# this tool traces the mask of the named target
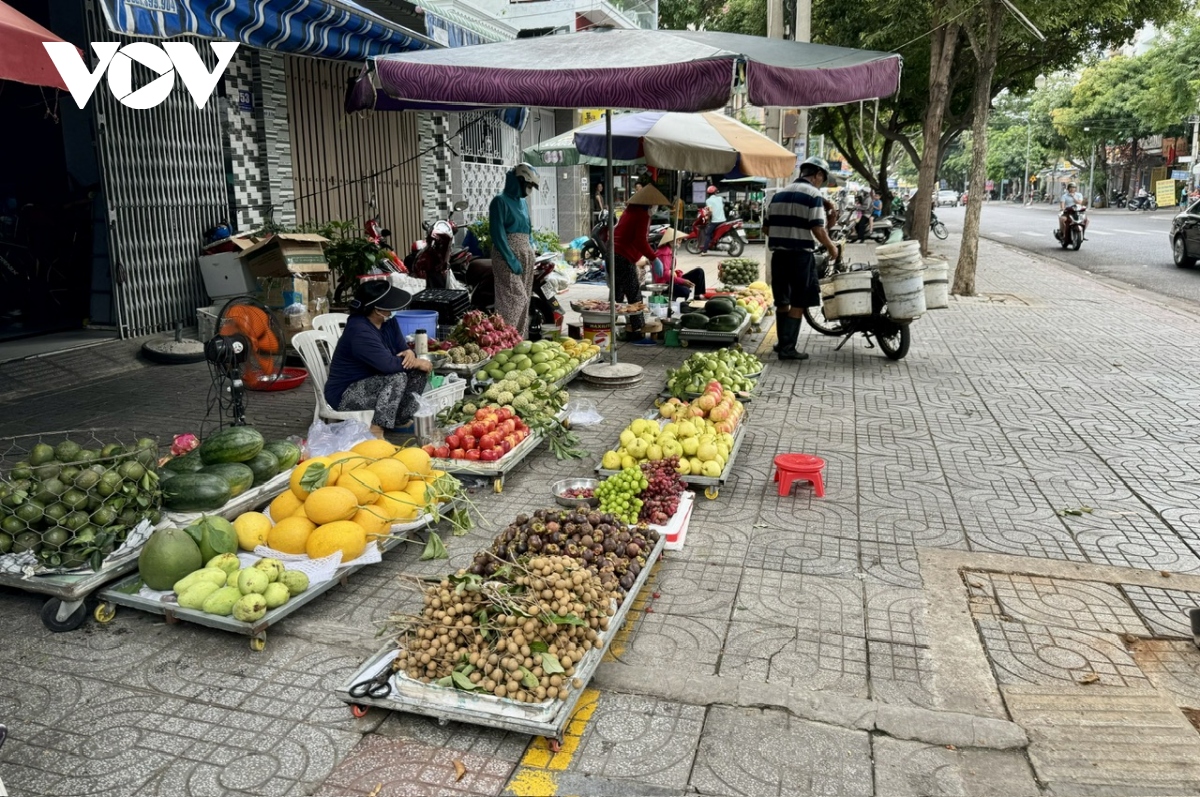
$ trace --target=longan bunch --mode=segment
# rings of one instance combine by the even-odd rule
[[[401,650],[392,667],[417,680],[531,703],[564,697],[572,686],[576,667],[608,627],[616,595],[598,576],[569,556],[545,556],[506,565],[488,581],[464,571],[425,590],[423,613],[401,637]]]

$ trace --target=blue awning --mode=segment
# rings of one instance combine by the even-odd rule
[[[424,13],[426,25],[426,33],[429,38],[451,48],[489,43],[491,40],[475,32],[435,14],[425,8]]]
[[[237,41],[253,47],[294,54],[338,60],[361,61],[372,56],[416,50],[435,49],[439,46],[429,38],[377,16],[353,3],[333,0],[101,0],[106,26],[114,32],[131,36],[162,38],[189,36],[215,40]]]

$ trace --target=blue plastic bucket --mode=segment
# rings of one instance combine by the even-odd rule
[[[438,322],[438,312],[434,310],[406,310],[396,313],[395,320],[406,339],[415,334],[418,329],[424,329],[429,337],[433,338],[437,336]]]

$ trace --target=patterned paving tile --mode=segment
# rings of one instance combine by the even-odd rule
[[[736,598],[743,571],[738,567],[721,565],[709,562],[669,557],[659,567],[655,576],[656,591],[659,595],[654,600],[654,611],[659,613],[725,620],[729,618]]]
[[[755,623],[733,622],[730,627],[717,674],[754,681],[764,681],[796,688],[832,691],[867,698],[867,658],[865,641],[858,637]]]
[[[1094,686],[1147,686],[1146,679],[1117,636],[1100,632],[1087,632],[1034,624],[976,619],[982,639],[1000,684],[1028,684],[1047,685],[1077,683],[1093,674],[1100,676]]]
[[[677,672],[711,675],[715,673],[727,633],[728,621],[709,618],[697,618],[661,613],[656,610],[639,620],[623,650],[614,647],[610,652],[616,659],[627,664],[660,668],[669,668]]]
[[[926,708],[934,708],[938,705],[935,693],[933,660],[928,648],[883,641],[867,640],[870,683],[870,698],[885,703],[910,705]]]
[[[822,524],[802,528],[778,529],[761,522],[753,527],[744,562],[747,567],[776,570],[784,572],[832,576],[848,576],[859,569],[859,552],[857,543],[854,539],[827,532]]]
[[[618,780],[628,779],[639,784],[682,788],[686,786],[704,723],[705,708],[697,706],[687,706],[634,695],[604,694],[588,724],[578,751],[569,768],[572,772]]]
[[[698,750],[690,785],[702,794],[741,795],[774,795],[807,794],[860,796],[873,793],[868,734],[798,720],[778,711],[713,707],[708,713]]]
[[[1019,622],[1048,625],[1061,628],[1142,635],[1146,629],[1122,594],[1114,587],[1102,583],[1048,578],[1016,574],[969,572],[964,574],[968,581],[981,584],[994,595],[1002,613]]]
[[[746,568],[737,597],[733,619],[738,622],[757,622],[785,627],[861,636],[864,629],[862,586],[858,580],[786,573],[778,571]]]
[[[1131,647],[1134,658],[1154,686],[1170,695],[1174,702],[1181,708],[1200,709],[1200,652],[1191,641],[1146,639],[1135,642]]]
[[[865,585],[866,595],[866,635],[867,639],[919,646],[928,645],[928,638],[925,627],[925,619],[927,611],[927,601],[921,590],[884,586],[869,583]]]
[[[875,765],[875,794],[890,797],[1037,797],[1041,794],[1027,760],[1022,751],[966,750],[895,739],[884,736],[876,736],[871,739]]]
[[[1200,593],[1124,584],[1119,587],[1132,603],[1137,612],[1149,627],[1155,636],[1182,637],[1190,639],[1192,635],[1189,618],[1186,613],[1188,609],[1200,607]]]

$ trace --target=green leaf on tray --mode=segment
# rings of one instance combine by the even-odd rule
[[[549,652],[541,652],[541,658],[543,670],[547,675],[560,674],[565,672],[558,658]]]
[[[322,487],[326,486],[328,475],[328,470],[323,463],[317,463],[308,466],[303,475],[300,482],[301,488],[307,492],[311,492]]]
[[[466,674],[455,670],[450,676],[455,687],[465,691],[474,691],[482,689],[480,685],[473,683]]]
[[[435,681],[435,685],[448,688],[454,686],[453,680],[451,676],[446,676]]]
[[[548,646],[546,642],[542,640],[536,640],[529,644],[531,652],[535,654],[542,653],[546,653],[548,650]]]
[[[519,668],[522,674],[521,684],[528,689],[536,689],[539,683],[539,679],[528,669],[523,666]]]
[[[444,545],[439,535],[435,532],[431,530],[429,533],[428,539],[420,559],[421,561],[437,559],[448,559],[448,554]]]
[[[563,624],[575,626],[583,626],[587,623],[574,614],[564,615],[550,614],[545,617],[551,622],[557,624]]]

